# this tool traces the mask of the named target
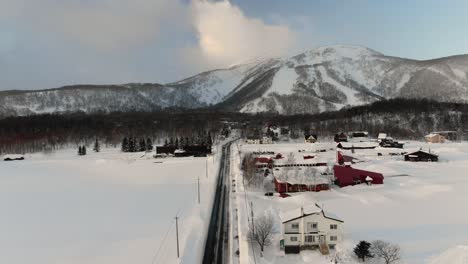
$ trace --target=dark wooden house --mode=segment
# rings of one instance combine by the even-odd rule
[[[405,161],[422,162],[437,162],[438,160],[438,155],[420,150],[415,152],[414,152],[404,155]]]

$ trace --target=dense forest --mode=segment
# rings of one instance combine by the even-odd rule
[[[201,134],[211,133],[215,142],[222,130],[230,125],[240,129],[244,132],[251,129],[258,129],[267,124],[273,124],[290,127],[296,136],[300,137],[306,130],[322,137],[331,136],[340,131],[366,130],[373,136],[380,132],[385,132],[397,138],[408,139],[419,139],[425,134],[435,130],[445,130],[466,131],[468,122],[468,104],[444,103],[426,100],[404,99],[380,100],[372,104],[312,115],[297,115],[289,116],[270,114],[247,114],[212,111],[208,109],[196,111],[132,112],[123,112],[92,114],[77,113],[62,115],[55,114],[37,115],[22,117],[12,117],[0,119],[0,153],[19,153],[43,151],[50,151],[68,146],[77,147],[81,145],[92,145],[97,137],[103,145],[119,147],[124,137],[150,138],[154,144],[161,144],[170,137],[190,137]]]

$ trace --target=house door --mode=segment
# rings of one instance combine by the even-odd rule
[[[319,238],[319,244],[323,244],[326,243],[326,239],[325,235],[320,235]]]

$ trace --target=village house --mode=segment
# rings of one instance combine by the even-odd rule
[[[438,155],[435,154],[430,152],[426,152],[421,150],[414,152],[404,155],[405,161],[422,162],[437,162],[438,160]]]
[[[317,141],[317,135],[313,135],[308,134],[304,135],[305,139],[305,143],[316,143]]]
[[[457,141],[461,139],[461,135],[464,134],[460,131],[461,132],[455,131],[437,131],[429,133],[432,134],[437,134],[442,136],[447,140],[453,141]]]
[[[261,144],[261,140],[258,138],[247,138],[246,143],[249,144]]]
[[[363,183],[382,184],[384,180],[384,176],[380,173],[374,172],[358,169],[353,168],[349,165],[345,163],[344,165],[335,165],[333,169],[335,178],[335,184],[341,187],[355,185]]]
[[[348,134],[350,141],[357,142],[365,142],[369,140],[369,136],[368,132],[364,131],[354,131],[356,132],[351,132]]]
[[[346,134],[344,133],[338,133],[340,134],[336,134],[334,137],[334,141],[337,142],[347,142],[348,140],[348,138]]]
[[[432,133],[430,134],[425,136],[425,138],[426,142],[431,143],[444,143],[445,141],[445,137],[439,134]]]
[[[328,190],[330,189],[330,185],[331,179],[330,175],[326,173],[326,169],[320,168],[309,169],[287,168],[283,168],[274,171],[274,179],[275,189],[278,193],[299,192],[304,192],[309,191],[316,192]]]
[[[273,144],[273,139],[271,137],[265,136],[264,136],[261,141],[261,144]]]
[[[280,215],[282,226],[282,240],[280,243],[284,249],[285,253],[298,253],[302,250],[307,249],[319,249],[324,254],[328,254],[330,249],[334,249],[337,244],[343,240],[342,230],[344,221],[326,211],[316,204],[312,204],[310,205],[286,212],[281,212]]]
[[[337,148],[342,149],[348,150],[369,149],[374,149],[379,146],[377,142],[340,142],[337,144]]]
[[[387,138],[387,134],[385,133],[379,133],[377,138],[379,142],[382,140]]]

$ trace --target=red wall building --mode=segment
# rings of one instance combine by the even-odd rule
[[[334,175],[336,180],[336,184],[341,187],[350,186],[348,185],[353,185],[366,182],[366,177],[370,177],[373,181],[370,183],[377,184],[383,184],[384,176],[380,173],[373,172],[357,169],[352,168],[351,166],[347,166],[335,165],[333,169],[334,169]]]

